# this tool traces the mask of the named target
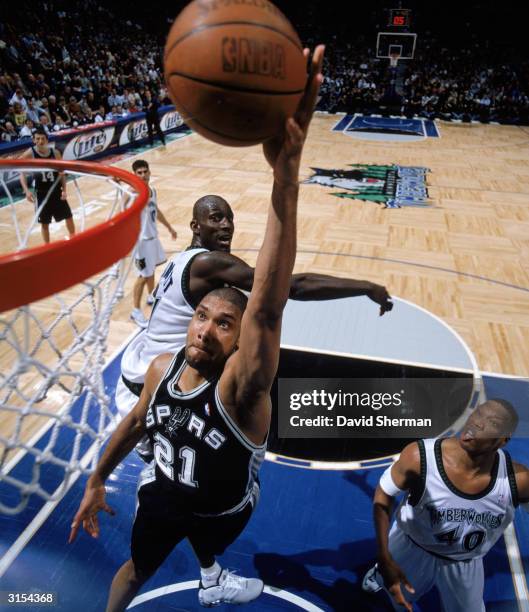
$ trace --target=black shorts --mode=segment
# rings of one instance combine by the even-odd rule
[[[211,517],[201,517],[188,510],[184,510],[176,503],[167,503],[167,499],[155,480],[140,487],[138,494],[138,508],[132,531],[131,542],[131,555],[136,571],[145,576],[150,576],[156,571],[177,544],[187,537],[198,556],[216,556],[222,554],[227,547],[236,540],[246,526],[253,512],[253,504],[250,500],[241,510],[233,514]]]
[[[50,224],[53,219],[58,222],[72,217],[72,211],[67,201],[60,198],[60,196],[52,194],[41,211],[38,217],[38,222],[42,224]],[[37,197],[36,210],[40,206],[45,199],[46,195],[38,194]]]

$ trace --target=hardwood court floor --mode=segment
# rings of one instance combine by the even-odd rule
[[[372,280],[386,285],[390,293],[414,302],[440,317],[460,333],[475,355],[481,370],[529,377],[529,129],[505,126],[440,124],[441,137],[410,143],[361,141],[330,130],[340,117],[316,115],[305,149],[301,172],[303,180],[311,175],[311,168],[344,169],[350,164],[399,164],[407,166],[425,166],[431,170],[428,179],[431,205],[425,208],[385,209],[374,203],[335,198],[332,188],[311,184],[301,185],[297,272],[310,271]],[[260,148],[224,148],[192,135],[140,155],[149,161],[160,207],[178,231],[178,239],[172,242],[166,229],[159,224],[160,236],[169,256],[190,244],[189,224],[193,202],[203,194],[217,194],[229,201],[235,212],[236,231],[233,243],[234,252],[253,265],[263,234],[273,175],[263,159]],[[132,302],[131,291],[135,273],[129,275],[124,298],[114,311],[109,337],[109,353],[113,352],[136,327],[129,319]],[[109,189],[84,178],[83,191],[93,202],[88,224],[95,222],[105,213],[98,205],[110,200]],[[0,237],[4,250],[12,248],[7,211],[0,209]],[[4,372],[10,355],[0,346],[0,366]],[[29,216],[32,206],[20,203],[20,217]],[[63,224],[52,230],[52,239],[58,239],[65,231]],[[61,391],[50,395],[49,402],[61,403]],[[50,301],[42,301],[38,309],[54,309]],[[130,170],[132,158],[116,164]],[[29,243],[39,244],[38,228]],[[6,422],[3,416],[0,426],[5,433]],[[71,201],[75,199],[69,186]]]
[[[311,184],[301,185],[297,272],[309,271],[369,279],[386,285],[391,293],[414,302],[442,318],[461,334],[476,356],[481,370],[529,376],[529,129],[508,126],[440,124],[441,137],[410,143],[360,141],[330,130],[339,118],[319,114],[314,121],[304,153],[301,178],[311,176],[310,168],[344,169],[349,164],[398,164],[410,166],[425,166],[431,170],[428,180],[432,205],[426,208],[385,209],[373,203],[335,198],[331,188]],[[166,249],[171,252],[187,245],[191,237],[188,227],[192,202],[205,193],[219,194],[230,202],[236,213],[236,229],[233,247],[237,254],[253,265],[262,238],[272,178],[258,147],[246,149],[223,148],[194,135],[148,154],[161,207],[180,232],[176,244],[170,240],[164,227],[159,228]],[[127,297],[117,309],[114,319],[125,329],[130,302]]]

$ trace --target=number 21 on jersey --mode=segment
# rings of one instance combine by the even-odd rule
[[[174,465],[175,459],[173,446],[170,443],[161,433],[155,432],[153,437],[154,439],[154,456],[157,464],[163,473],[171,480],[175,481]],[[180,471],[178,474],[178,481],[187,486],[194,488],[198,488],[198,484],[194,478],[194,473],[196,454],[194,450],[188,446],[180,447],[179,453],[179,457],[182,463]]]

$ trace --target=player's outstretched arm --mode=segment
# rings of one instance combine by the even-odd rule
[[[120,423],[111,438],[93,473],[88,479],[82,501],[72,523],[69,539],[70,543],[74,540],[81,525],[93,537],[99,537],[99,526],[97,514],[101,509],[113,516],[113,511],[105,502],[105,481],[117,466],[133,449],[145,433],[145,420],[150,401],[173,356],[168,354],[163,354],[153,360],[146,374],[144,387],[137,403],[133,409]]]
[[[373,283],[369,281],[343,278],[311,273],[292,274],[290,286],[289,298],[302,301],[335,299],[365,295],[380,306],[380,314],[390,311],[393,306],[390,295],[384,286]],[[202,253],[195,257],[191,268],[190,289],[196,304],[208,292],[224,283],[248,291],[252,288],[255,270],[241,259],[229,253],[218,251],[211,251],[206,253]]]
[[[252,288],[246,311],[242,319],[238,351],[228,361],[219,385],[221,399],[231,407],[257,410],[261,414],[255,419],[249,419],[256,427],[248,427],[258,436],[260,431],[264,435],[268,429],[269,415],[259,418],[268,411],[261,408],[269,407],[269,391],[277,369],[282,313],[290,292],[291,277],[296,255],[296,221],[299,184],[298,178],[301,155],[322,77],[321,70],[324,49],[321,45],[314,51],[311,74],[305,95],[294,118],[288,118],[284,134],[273,142],[263,145],[264,153],[274,172],[274,182],[265,235],[257,260]]]
[[[413,607],[405,600],[401,587],[402,583],[409,592],[415,592],[399,565],[395,562],[390,553],[388,538],[394,499],[398,495],[413,488],[418,482],[420,478],[420,453],[416,443],[412,443],[404,448],[399,458],[383,475],[377,487],[373,502],[373,513],[377,543],[377,557],[378,569],[384,580],[385,585],[396,603],[411,611]]]
[[[390,295],[385,287],[369,281],[335,277],[328,275],[309,273],[293,274],[290,298],[297,300],[322,300],[361,296],[365,295],[380,306],[380,316],[394,308]]]

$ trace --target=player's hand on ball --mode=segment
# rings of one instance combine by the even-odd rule
[[[311,68],[304,94],[293,118],[288,118],[284,131],[275,137],[266,141],[263,145],[263,150],[265,157],[272,168],[277,179],[287,181],[291,180],[290,171],[295,171],[295,179],[297,183],[297,176],[301,154],[316,103],[319,90],[322,80],[322,66],[325,47],[319,44],[314,51],[311,61]],[[309,50],[305,49],[304,54],[308,60]]]
[[[373,283],[372,288],[368,291],[367,295],[369,298],[380,306],[380,317],[386,312],[388,312],[392,310],[394,304],[390,295],[384,286]]]
[[[402,592],[401,583],[409,593],[414,593],[415,591],[398,564],[392,559],[386,559],[386,560],[378,562],[378,569],[383,578],[385,587],[390,593],[395,603],[403,607],[410,612],[413,611],[412,605],[406,600]]]
[[[104,485],[100,485],[92,486],[88,484],[86,489],[78,511],[74,518],[71,526],[71,530],[68,542],[70,543],[74,541],[80,526],[82,524],[86,532],[96,539],[99,535],[99,526],[97,514],[101,509],[114,517],[115,513],[107,504],[105,499],[106,493]]]

